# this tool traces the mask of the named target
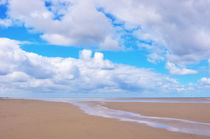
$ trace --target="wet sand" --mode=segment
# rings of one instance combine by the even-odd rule
[[[113,119],[109,119],[95,116],[91,116],[86,114],[77,107],[67,103],[49,102],[40,101],[36,100],[30,100],[0,99],[0,139],[67,139],[105,139],[109,138],[114,139],[140,139],[138,138],[147,139],[171,139],[175,138],[190,139],[204,139],[210,137],[179,133],[167,131],[163,129],[154,128],[146,126],[143,124],[138,124],[130,122],[124,122]],[[106,106],[114,108],[118,108],[130,111],[139,112],[143,114],[158,114],[163,115],[165,113],[173,114],[170,110],[161,105],[158,105],[154,103],[150,104],[138,103],[118,103],[107,103]],[[209,120],[206,116],[201,116],[205,122]],[[210,115],[206,112],[198,115]],[[178,111],[179,107],[173,106]],[[209,105],[206,105],[205,108],[209,108]],[[199,109],[198,113],[199,112],[205,112]],[[152,112],[148,112],[149,108]],[[158,113],[158,109],[161,111]],[[198,118],[197,120],[203,120]],[[165,108],[158,108],[163,107]]]
[[[147,102],[128,102],[130,103],[122,102],[108,102],[110,103],[106,103],[105,106],[114,109],[118,109],[141,114],[147,116],[166,117],[184,119],[193,121],[204,122],[210,123],[210,103],[159,103],[151,102],[153,103]]]

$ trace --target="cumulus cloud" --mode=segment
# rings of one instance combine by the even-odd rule
[[[209,25],[210,21],[208,17],[209,13],[209,6],[210,4],[208,0],[200,0],[196,1],[192,0],[174,1],[159,0],[161,1],[149,0],[135,0],[125,1],[121,0],[110,3],[111,2],[106,0],[98,2],[103,6],[104,6],[106,11],[113,14],[117,18],[126,22],[126,24],[131,24],[142,27],[140,29],[135,31],[135,35],[140,39],[152,41],[160,45],[154,45],[155,47],[164,46],[166,47],[162,49],[171,53],[167,55],[165,55],[171,62],[184,65],[193,63],[198,62],[203,59],[208,59],[210,54],[210,41],[209,43],[210,32]],[[157,48],[154,48],[153,51],[157,51]]]
[[[45,34],[40,37],[45,40],[46,40],[51,43],[56,45],[60,45],[67,46],[71,44],[73,44],[70,39],[64,36],[57,34]]]
[[[31,30],[41,32],[41,38],[53,44],[65,46],[73,46],[86,48],[99,47],[100,50],[121,50],[124,48],[122,35],[126,32],[125,29],[132,32],[128,35],[132,35],[143,42],[149,42],[149,44],[146,43],[140,44],[152,52],[148,56],[147,60],[152,63],[157,63],[166,59],[166,60],[185,68],[186,65],[198,63],[202,60],[210,58],[210,32],[209,23],[210,25],[209,14],[210,4],[209,0],[184,0],[177,2],[178,1],[162,0],[158,1],[154,0],[128,0],[130,1],[120,0],[115,1],[107,0],[38,0],[34,1],[22,0],[9,0],[8,3],[7,19],[0,20],[0,25],[7,26],[13,25],[13,21],[22,23]],[[184,68],[181,68],[178,74],[195,74],[195,71]],[[2,4],[6,2],[6,0],[2,0]],[[103,9],[103,12],[99,10],[97,9]]]
[[[99,45],[102,50],[120,50],[124,48],[122,47],[120,47],[119,44],[118,40],[115,40],[113,39],[109,36],[107,36],[104,41],[104,42]]]
[[[197,74],[198,72],[194,70],[190,69],[177,67],[174,63],[168,62],[167,61],[166,68],[169,69],[170,73],[170,74],[179,75],[184,75],[193,74]]]
[[[92,0],[81,0],[77,1],[73,0],[63,0],[57,1],[59,0],[54,1],[50,0],[38,0],[29,2],[24,0],[10,0],[8,7],[8,14],[11,19],[17,20],[23,23],[27,27],[35,31],[42,32],[43,34],[41,38],[53,44],[67,46],[92,47],[96,47],[100,46],[104,49],[120,49],[119,47],[118,40],[112,39],[115,35],[115,31],[112,25],[110,20],[102,13],[98,11],[96,6]]]
[[[90,50],[84,50],[80,52],[79,57],[81,59],[85,61],[87,61],[91,60],[92,55],[92,51]]]
[[[204,77],[200,79],[200,83],[208,85],[210,85],[210,78],[208,78]]]
[[[53,44],[69,46],[70,45],[87,47],[94,46],[98,46],[102,49],[120,50],[119,39],[112,39],[117,38],[116,35],[117,27],[113,26],[110,19],[102,12],[101,12],[96,9],[103,8],[106,13],[109,13],[114,16],[117,20],[121,21],[125,24],[125,28],[132,29],[137,27],[141,28],[134,31],[133,35],[142,40],[153,40],[157,46],[156,47],[164,46],[164,50],[170,52],[164,56],[174,63],[183,65],[198,62],[203,59],[208,59],[210,54],[210,37],[209,22],[210,24],[209,15],[209,6],[210,4],[208,0],[202,0],[196,1],[192,0],[174,1],[168,1],[162,0],[158,1],[152,0],[132,0],[128,1],[120,0],[114,2],[109,0],[102,0],[98,1],[94,0],[58,0],[54,1],[50,0],[38,0],[29,2],[25,0],[9,0],[8,9],[8,15],[11,19],[20,21],[24,23],[26,27],[31,27],[35,30],[43,32],[42,38]],[[9,20],[0,22],[3,25],[9,26],[10,24]],[[154,48],[154,52],[158,48]]]
[[[79,59],[69,58],[51,58],[40,56],[36,54],[23,51],[19,45],[21,42],[5,38],[0,38],[0,78],[0,93],[11,92],[31,92],[36,93],[36,92],[67,93],[73,93],[77,92],[84,93],[90,92],[97,93],[105,93],[110,92],[114,93],[121,92],[128,93],[135,92],[140,93],[149,91],[172,92],[176,92],[180,85],[176,80],[160,74],[153,72],[149,69],[137,68],[130,66],[116,64],[104,59],[103,53],[95,52],[94,54],[89,50],[84,50],[80,52]]]

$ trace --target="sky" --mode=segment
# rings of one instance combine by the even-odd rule
[[[5,97],[210,97],[210,17],[210,0],[177,0],[177,1],[165,0],[85,0],[0,0],[0,96]]]

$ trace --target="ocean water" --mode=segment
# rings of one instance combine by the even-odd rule
[[[146,116],[136,113],[130,112],[108,108],[102,105],[106,102],[149,102],[174,103],[210,103],[210,99],[180,99],[182,100],[175,99],[171,100],[171,99],[129,99],[98,99],[100,98],[94,99],[95,98],[88,99],[82,98],[78,99],[74,98],[75,99],[65,98],[49,98],[47,99],[45,98],[40,100],[50,101],[63,102],[70,103],[76,106],[77,106],[86,113],[90,115],[103,117],[108,118],[117,119],[121,121],[133,122],[157,128],[161,128],[169,131],[176,132],[194,134],[199,135],[210,136],[210,123],[199,122],[181,119],[165,117]]]

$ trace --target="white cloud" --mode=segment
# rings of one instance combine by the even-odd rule
[[[140,45],[152,52],[148,56],[147,60],[153,63],[157,63],[164,60],[169,61],[166,65],[171,74],[179,75],[196,74],[197,70],[188,69],[186,65],[198,63],[201,60],[207,59],[210,64],[210,31],[209,24],[210,0],[184,0],[180,1],[152,0],[119,0],[115,1],[107,0],[46,0],[51,3],[50,9],[45,6],[45,0],[9,0],[7,19],[0,19],[0,26],[5,26],[7,27],[20,22],[33,31],[41,32],[41,38],[53,44],[65,46],[70,46],[70,45],[87,48],[95,47],[99,47],[99,50],[124,50],[121,38],[123,27],[117,27],[113,26],[110,19],[105,16],[103,12],[98,11],[97,8],[103,8],[105,12],[109,13],[116,18],[115,24],[120,24],[124,23],[124,28],[131,30],[136,30],[128,35],[133,35],[139,39],[143,40]],[[93,54],[90,50],[81,50],[79,59],[67,58],[53,58],[43,57],[36,54],[23,51],[19,48],[20,42],[4,38],[0,38],[0,92],[18,89],[22,91],[33,90],[49,91],[78,92],[119,92],[148,90],[175,91],[189,90],[184,86],[180,86],[175,80],[151,71],[147,69],[137,68],[130,66],[116,64],[104,59],[103,54],[97,52]],[[209,87],[209,77],[204,77],[198,81],[200,85],[189,86],[191,91]],[[8,0],[1,0],[0,4],[5,4]]]
[[[45,7],[45,0],[27,1],[29,0],[10,0],[8,7],[8,15],[12,20],[16,21],[18,20],[25,24],[26,27],[43,33],[42,38],[50,43],[59,45],[70,46],[69,45],[89,48],[92,47],[99,47],[103,50],[121,50],[123,45],[120,44],[122,41],[120,37],[119,27],[113,26],[110,19],[105,16],[103,12],[98,11],[97,8],[103,8],[105,12],[109,13],[115,17],[117,21],[124,23],[126,29],[141,28],[134,31],[133,35],[142,40],[154,42],[153,43],[150,48],[151,54],[149,58],[151,62],[151,57],[155,53],[162,57],[166,58],[173,63],[181,65],[186,65],[194,63],[204,59],[209,59],[210,51],[210,30],[209,26],[210,22],[209,17],[209,0],[196,0],[171,1],[159,0],[161,1],[149,0],[131,0],[127,1],[123,0],[112,1],[108,0],[54,0],[56,1],[49,0],[51,7]],[[0,24],[7,26],[11,25],[11,19],[6,20],[0,20]],[[58,21],[55,16],[60,16]]]
[[[85,0],[73,1],[75,0],[70,1],[66,0],[54,1],[46,1],[51,3],[50,11],[45,5],[45,0],[38,0],[29,2],[24,0],[10,0],[8,5],[9,10],[8,15],[13,19],[21,21],[25,24],[26,27],[29,27],[36,31],[43,32],[42,38],[50,43],[58,45],[71,46],[87,47],[87,48],[91,47],[102,46],[102,49],[120,49],[117,40],[112,40],[108,37],[115,37],[115,32],[110,20],[102,13],[97,10],[92,0]],[[54,14],[60,14],[61,18],[59,19],[55,19],[55,16],[59,16]]]
[[[12,21],[9,19],[0,19],[0,26],[4,26],[7,27],[11,25],[12,25]]]
[[[198,72],[194,70],[185,68],[181,68],[177,67],[174,63],[168,62],[167,61],[166,68],[169,69],[170,73],[170,74],[179,75],[184,75],[193,74],[197,74]]]
[[[99,92],[108,93],[126,92],[128,93],[135,92],[139,93],[148,92],[175,92],[180,85],[176,81],[176,80],[160,74],[153,72],[148,69],[137,68],[130,66],[115,64],[108,60],[104,60],[104,57],[102,53],[96,52],[92,58],[92,52],[89,50],[84,50],[80,52],[80,59],[68,58],[51,58],[40,56],[36,54],[26,52],[20,49],[18,44],[21,42],[12,40],[5,38],[0,38],[0,85],[0,93],[11,92],[11,91],[40,93],[42,92],[61,93],[79,93],[77,92],[86,93],[101,93]]]
[[[40,37],[45,40],[46,40],[52,44],[60,45],[67,46],[70,44],[73,44],[71,40],[68,38],[64,36],[57,34],[45,34]]]
[[[208,85],[210,85],[210,78],[208,78],[204,77],[200,79],[200,83]]]
[[[93,51],[88,50],[84,50],[80,52],[79,58],[85,61],[87,61],[91,60],[92,52]]]
[[[123,48],[119,46],[119,44],[118,40],[115,40],[113,39],[109,36],[107,36],[104,41],[104,42],[100,44],[100,48],[103,50],[119,50],[123,49]]]
[[[153,54],[148,55],[147,61],[151,62],[152,63],[157,63],[164,60],[164,57],[161,56],[156,53],[151,53]]]
[[[209,0],[196,0],[198,1],[190,0],[174,1],[158,0],[160,1],[152,0],[134,0],[126,1],[122,0],[114,1],[111,5],[109,0],[103,0],[99,2],[103,8],[105,6],[105,10],[110,13],[117,17],[118,19],[126,22],[126,24],[131,24],[142,27],[141,29],[135,31],[134,35],[141,39],[148,41],[152,41],[156,43],[153,48],[152,53],[160,50],[156,48],[159,47],[165,51],[169,51],[169,55],[165,55],[168,60],[174,63],[183,65],[190,64],[197,62],[204,59],[208,59],[210,55],[210,30],[209,25],[210,21],[208,17],[210,12],[209,8],[210,2]],[[164,48],[161,46],[165,46]]]

